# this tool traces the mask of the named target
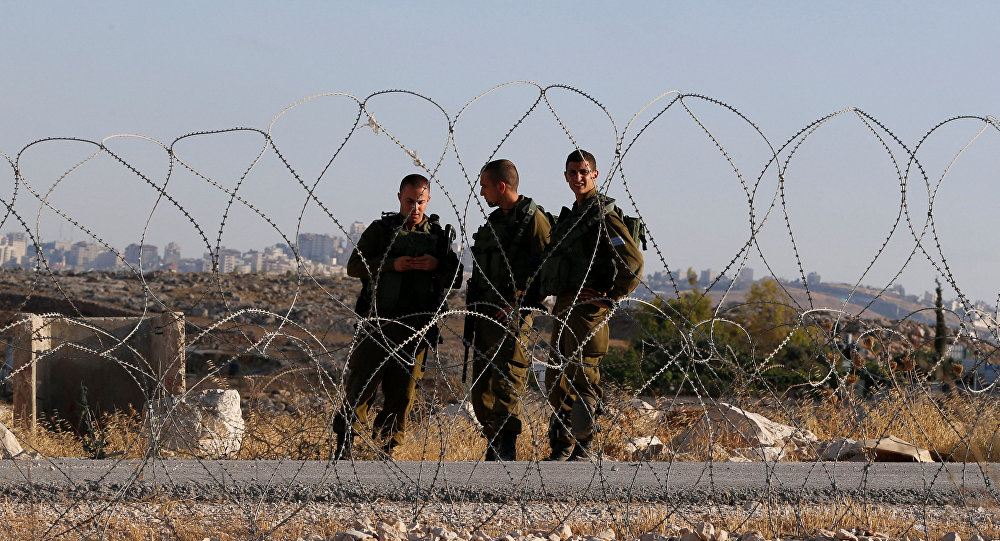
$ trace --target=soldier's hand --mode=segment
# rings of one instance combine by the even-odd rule
[[[609,309],[613,307],[613,303],[609,300],[605,298],[606,294],[589,287],[583,287],[579,296],[579,301],[587,304],[591,304]]]
[[[505,308],[501,308],[496,314],[495,319],[500,323],[506,323],[510,315],[513,311],[513,306],[507,304]]]
[[[417,270],[432,271],[436,269],[438,265],[438,259],[428,254],[417,257],[411,258],[411,270]]]
[[[414,269],[413,262],[414,258],[405,256],[401,256],[394,259],[393,264],[393,269],[398,272],[403,272]]]

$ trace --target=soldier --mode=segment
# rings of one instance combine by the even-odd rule
[[[518,172],[510,160],[494,160],[485,165],[480,174],[481,195],[490,207],[499,207],[489,215],[487,222],[475,234],[472,252],[475,263],[467,292],[468,309],[478,312],[482,317],[471,316],[474,327],[473,385],[471,391],[471,401],[487,442],[486,460],[516,460],[516,440],[522,429],[522,411],[520,398],[524,391],[530,362],[525,350],[532,322],[530,307],[540,307],[538,267],[549,237],[550,225],[548,215],[529,198],[518,194]]]
[[[373,440],[388,454],[403,441],[407,419],[415,397],[416,384],[423,374],[423,365],[428,347],[436,347],[438,336],[436,326],[430,326],[425,335],[419,332],[428,327],[450,289],[460,285],[462,273],[458,258],[450,246],[454,235],[450,226],[442,228],[436,215],[424,216],[430,197],[430,185],[428,179],[416,173],[402,178],[398,194],[399,212],[386,212],[363,232],[348,261],[348,275],[363,280],[356,310],[359,319],[355,347],[348,360],[343,405],[334,420],[334,431],[337,435],[336,458],[351,458],[353,436],[366,427],[368,411],[374,401],[377,385],[382,384],[384,406],[374,420]]]
[[[642,255],[613,199],[599,193],[595,183],[598,175],[595,156],[585,150],[575,150],[566,159],[565,179],[577,199],[571,209],[563,208],[551,236],[550,252],[544,259],[541,271],[542,293],[555,295],[554,322],[551,343],[557,353],[552,361],[562,369],[546,371],[545,384],[553,411],[549,428],[551,454],[546,460],[585,460],[590,458],[591,443],[597,429],[595,420],[603,393],[600,384],[599,362],[608,350],[609,335],[608,320],[615,304],[634,290],[639,284],[643,262]]]

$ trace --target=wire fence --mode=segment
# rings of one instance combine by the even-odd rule
[[[216,538],[447,539],[653,539],[938,538],[947,533],[998,537],[996,374],[997,309],[966,293],[936,220],[939,188],[970,150],[990,143],[1000,127],[993,116],[961,116],[942,121],[913,144],[864,111],[851,108],[820,117],[779,145],[737,108],[706,96],[669,91],[649,103],[620,128],[610,110],[577,88],[521,82],[497,86],[453,113],[430,98],[404,89],[359,97],[338,93],[309,97],[280,112],[268,126],[192,132],[166,143],[142,136],[42,139],[10,155],[1,244],[4,364],[0,368],[4,432],[0,481],[5,499],[3,538],[76,539]],[[573,327],[577,311],[597,306],[581,286],[544,306],[516,306],[507,322],[491,315],[507,306],[468,307],[463,288],[444,289],[432,309],[400,316],[356,309],[362,283],[307,260],[300,235],[315,216],[348,241],[346,255],[361,241],[339,208],[360,204],[366,183],[342,179],[338,168],[361,138],[389,142],[387,153],[430,179],[434,211],[456,231],[452,247],[466,266],[443,278],[453,287],[484,262],[472,250],[476,228],[497,235],[480,192],[480,167],[523,142],[555,129],[566,152],[583,147],[611,157],[596,185],[600,192],[617,194],[618,213],[645,223],[644,269],[637,288],[623,299],[602,299],[609,308],[582,333]],[[851,256],[864,269],[853,284],[827,284],[810,274],[802,251],[816,248],[801,233],[790,183],[814,142],[840,118],[859,121],[898,182],[898,207],[884,235],[859,222],[877,248],[870,259]],[[631,173],[647,164],[633,155],[656,141],[671,114],[703,136],[745,199],[740,247],[720,271],[699,277],[680,270],[671,254],[679,231],[657,229],[664,199],[684,197],[679,189],[657,191]],[[275,135],[286,115],[312,111],[330,99],[349,106],[346,135],[327,137],[315,177],[306,175]],[[116,221],[92,213],[78,183],[112,183],[140,187],[155,197],[133,249],[115,249]],[[158,235],[167,213],[205,249],[204,273],[178,273],[153,269],[147,239]],[[372,103],[394,99],[432,109],[447,131],[440,153],[427,158],[409,126],[377,119]],[[531,98],[494,144],[460,130],[481,103],[528,89]],[[263,253],[250,273],[224,243],[244,230],[267,231],[292,263],[285,272],[268,274]],[[50,175],[28,158],[44,148],[87,148],[80,159]],[[611,148],[594,148],[570,115],[582,109],[611,125]],[[901,296],[900,278],[920,265],[940,284],[930,299]],[[466,318],[524,351],[523,363],[468,337]],[[273,166],[293,183],[262,197],[253,185],[258,169]],[[729,142],[714,122],[721,118],[751,135],[759,151],[746,170],[745,141]],[[247,136],[258,142],[248,157],[214,154],[218,138]],[[390,260],[388,252],[360,260],[377,293]],[[576,257],[589,277],[621,252],[596,249]],[[153,147],[166,165],[158,177],[144,155],[128,153],[123,140]],[[940,173],[927,166],[925,150],[944,138],[951,150]],[[59,247],[49,239],[55,223],[69,227],[85,242]],[[63,252],[79,262],[105,255],[111,270],[73,271]],[[528,278],[529,288],[566,238],[554,238]],[[515,404],[504,410],[482,391],[506,384]],[[596,245],[617,243],[605,220],[598,220]],[[213,174],[216,161],[237,161],[236,178]],[[885,266],[892,269],[884,287],[863,285]],[[356,409],[359,393],[379,415],[369,420]],[[610,351],[587,354],[604,332],[610,335]],[[499,253],[508,270],[524,255],[505,248]],[[126,214],[141,206],[112,197],[112,208]],[[366,347],[380,353],[368,365],[354,359]],[[563,198],[541,202],[551,209],[573,202],[568,189]],[[600,377],[577,378],[599,357]],[[520,435],[505,442],[503,431],[516,418]],[[485,153],[460,152],[460,135]],[[352,374],[364,384],[353,396],[347,391]],[[568,233],[588,223],[571,215]],[[768,269],[754,280],[751,263]],[[499,421],[487,411],[513,412]],[[285,194],[295,205],[274,205]],[[575,348],[557,347],[570,335]]]

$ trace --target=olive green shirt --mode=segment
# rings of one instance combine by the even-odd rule
[[[538,277],[539,266],[549,239],[551,227],[549,219],[541,208],[532,204],[532,200],[522,195],[512,209],[506,213],[501,209],[497,209],[488,216],[487,223],[480,227],[475,235],[472,250],[474,261],[472,283],[475,289],[475,301],[497,304],[504,303],[514,305],[529,306],[539,304],[543,298],[539,292],[540,281]],[[527,215],[533,207],[534,213]]]
[[[605,208],[613,204],[614,200],[603,195],[595,188],[586,194],[580,203],[574,203],[572,209],[563,208],[556,226],[551,233],[550,251],[542,269],[543,293],[557,295],[557,305],[562,297],[575,295],[582,287],[589,287],[616,301],[630,294],[640,284],[643,259],[641,251],[617,212],[605,212]]]
[[[451,239],[445,237],[445,232],[437,221],[436,216],[426,217],[418,224],[409,229],[404,227],[405,218],[397,213],[375,221],[363,232],[348,261],[347,268],[348,275],[362,280],[363,288],[358,302],[357,313],[366,317],[371,311],[373,297],[380,317],[395,317],[421,312],[436,311],[447,291],[461,283],[460,261],[451,247]],[[401,272],[395,270],[393,265],[395,258],[406,256],[416,257],[426,254],[434,256],[438,261],[438,266],[434,271],[413,270]]]

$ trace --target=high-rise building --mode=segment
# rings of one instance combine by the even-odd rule
[[[328,264],[332,261],[336,254],[336,247],[333,236],[324,234],[303,233],[298,235],[297,244],[300,257],[316,262]]]
[[[174,242],[169,242],[164,249],[163,264],[164,266],[179,265],[182,255],[180,246]]]
[[[349,233],[349,237],[355,244],[360,238],[360,237],[366,228],[366,223],[359,221],[355,221],[350,226]]]
[[[158,269],[159,263],[158,246],[146,244],[140,245],[134,243],[127,246],[124,253],[124,260],[135,268],[139,269],[141,260],[141,267],[144,271]]]
[[[8,264],[17,265],[21,264],[26,256],[28,243],[26,233],[13,232],[5,235],[0,239],[0,265]]]
[[[83,270],[96,267],[96,261],[100,254],[107,251],[102,245],[82,241],[73,245],[66,256],[66,264],[71,267]]]

